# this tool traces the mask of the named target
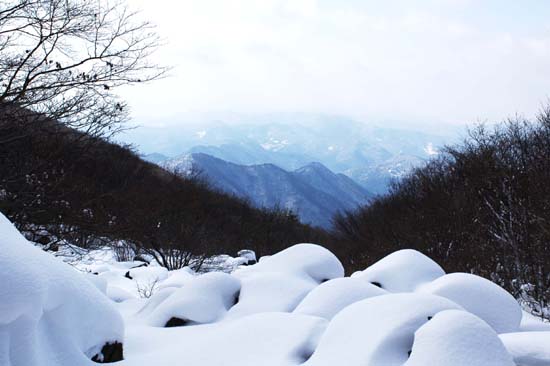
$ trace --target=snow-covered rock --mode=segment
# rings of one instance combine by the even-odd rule
[[[243,258],[247,261],[243,264],[250,265],[257,263],[257,260],[255,252],[252,250],[247,249],[243,249],[238,252],[238,257]]]
[[[294,312],[296,313],[321,317],[330,320],[340,311],[353,303],[372,297],[387,294],[387,291],[360,279],[354,278],[338,278],[323,283],[312,290],[300,303]]]
[[[0,365],[18,366],[63,365],[85,365],[91,363],[90,359],[99,353],[107,343],[123,342],[124,326],[122,318],[104,294],[82,274],[67,264],[34,246],[27,241],[1,213],[0,215]]]
[[[252,273],[265,272],[277,272],[295,275],[304,278],[308,278],[318,283],[344,276],[344,269],[339,259],[327,249],[315,244],[309,244],[305,243],[292,246],[274,255],[267,257],[263,257],[261,261],[255,265],[243,268],[235,272],[237,276],[242,277]]]
[[[30,245],[4,217],[0,217],[0,365],[15,366],[92,366],[92,356],[107,350],[104,345],[124,341],[125,359],[120,365],[142,366],[188,364],[192,365],[287,366],[426,366],[550,366],[550,326],[522,311],[510,294],[488,280],[469,274],[458,273],[445,275],[441,267],[424,255],[414,250],[403,250],[393,253],[351,278],[345,278],[342,265],[332,253],[320,246],[312,244],[299,244],[270,256],[264,256],[255,264],[233,270],[249,260],[220,255],[212,259],[210,269],[222,271],[198,275],[188,268],[169,272],[155,263],[117,262],[112,250],[106,248],[88,253],[79,248],[80,261],[69,253],[58,259]],[[76,271],[60,260],[71,262],[81,271]],[[125,340],[122,319],[126,322]]]
[[[395,252],[383,258],[363,271],[354,273],[352,277],[359,278],[377,285],[390,292],[410,292],[415,290],[418,286],[432,281],[439,277],[443,276],[445,273],[439,265],[431,259],[418,251],[410,249],[403,249]]]
[[[305,297],[308,293],[321,283],[334,278],[343,277],[344,271],[342,264],[331,252],[320,246],[313,244],[297,244],[269,257],[263,257],[257,264],[242,268],[234,272],[234,276],[240,278],[242,285],[238,303],[228,312],[227,319],[233,319],[252,314],[263,312],[292,312]]]
[[[236,278],[228,274],[217,272],[212,272],[197,277],[186,285],[173,292],[150,313],[149,320],[150,325],[159,327],[174,326],[188,324],[199,324],[210,323],[220,319],[235,304],[238,299],[240,288],[240,281]],[[176,323],[168,323],[172,321],[176,321]]]
[[[404,366],[423,366],[430,365],[453,366],[515,366],[512,358],[493,329],[483,321],[474,315],[464,311],[456,310],[448,310],[437,313],[434,317],[415,332],[413,345],[410,357]]]
[[[437,296],[425,294],[404,293],[377,296],[357,302],[345,308],[333,318],[322,337],[316,350],[308,362],[303,365],[312,366],[331,366],[335,365],[358,366],[370,365],[399,366],[406,362],[414,340],[414,332],[440,311],[451,309],[461,309],[459,306],[447,299]]]
[[[326,326],[326,320],[320,318],[288,313],[263,313],[256,314],[229,322],[221,322],[197,326],[170,328],[140,327],[131,330],[126,343],[127,355],[119,366],[181,365],[230,366],[296,366],[301,364],[310,356]]]
[[[165,288],[174,287],[178,288],[183,286],[193,280],[195,276],[194,272],[188,267],[184,267],[184,268],[176,270],[170,271],[167,278],[159,283],[157,287],[159,290]]]
[[[517,331],[519,327],[522,317],[522,312],[519,305],[512,295],[502,288],[491,281],[475,275],[466,273],[452,273],[441,277],[428,284],[423,285],[419,289],[420,292],[438,295],[449,299],[460,305],[466,310],[479,317],[489,324],[498,333],[504,333]]]
[[[306,277],[283,273],[271,272],[262,272],[242,278],[241,283],[242,285],[238,301],[228,312],[226,319],[234,319],[253,314],[265,312],[292,312],[310,291],[316,287],[317,283]]]
[[[501,334],[500,337],[505,346],[517,365],[526,366],[546,366],[550,365],[550,331],[540,331],[536,332],[522,332]]]

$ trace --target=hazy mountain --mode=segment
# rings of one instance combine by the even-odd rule
[[[144,160],[155,164],[159,164],[169,159],[169,157],[165,155],[158,153],[152,153],[142,156],[143,161]]]
[[[242,165],[274,164],[286,170],[293,170],[317,160],[334,172],[346,174],[373,193],[385,193],[389,180],[403,175],[412,167],[420,165],[431,156],[437,154],[437,149],[444,144],[453,142],[453,137],[444,136],[409,130],[372,126],[343,117],[333,116],[298,116],[275,116],[257,122],[237,123],[207,122],[200,124],[185,124],[173,129],[169,127],[153,130],[143,129],[143,149],[153,148],[162,154],[175,156],[184,153],[204,153],[231,162]]]
[[[287,171],[273,164],[241,165],[225,161],[203,153],[193,153],[183,155],[166,161],[163,165],[169,169],[187,173],[197,170],[214,187],[228,193],[247,198],[255,205],[259,207],[279,207],[289,209],[297,213],[303,222],[325,227],[330,227],[333,215],[339,211],[352,210],[358,206],[366,203],[372,194],[348,177],[342,174],[335,174],[323,165],[319,163],[311,163],[294,171]]]

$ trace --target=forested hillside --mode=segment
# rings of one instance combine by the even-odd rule
[[[28,233],[34,240],[54,244],[63,239],[83,247],[111,244],[118,246],[123,256],[126,249],[144,250],[158,258],[160,263],[170,268],[179,268],[188,264],[191,258],[203,258],[211,254],[232,253],[244,248],[254,249],[259,253],[269,253],[303,241],[323,241],[324,232],[302,225],[292,213],[280,210],[262,210],[251,207],[247,202],[212,190],[196,177],[185,178],[164,170],[151,163],[145,162],[129,148],[110,143],[100,138],[95,138],[34,114],[19,110],[18,114],[25,113],[25,117],[6,118],[14,113],[4,108],[0,127],[6,138],[0,146],[0,210],[22,230]]]
[[[482,127],[475,128],[462,143],[445,149],[440,156],[424,167],[415,170],[406,178],[395,183],[389,194],[378,198],[369,205],[356,212],[336,218],[336,232],[341,244],[351,248],[350,265],[359,269],[387,254],[400,248],[415,248],[433,257],[448,271],[463,271],[479,274],[500,284],[540,313],[550,302],[550,184],[550,109],[546,109],[532,122],[517,118],[499,125],[493,130]]]

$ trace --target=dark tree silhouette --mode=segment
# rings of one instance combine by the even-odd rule
[[[349,248],[348,267],[361,269],[390,252],[404,248],[415,248],[429,255],[450,271],[472,272],[493,280],[506,288],[538,315],[549,318],[550,292],[550,180],[550,108],[542,111],[537,120],[532,122],[519,118],[512,119],[491,130],[481,126],[471,131],[468,138],[459,145],[447,147],[439,157],[429,162],[426,166],[415,170],[403,180],[395,183],[387,195],[377,198],[369,205],[357,211],[335,218],[336,234],[340,246]]]

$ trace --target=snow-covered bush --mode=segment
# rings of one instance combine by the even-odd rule
[[[417,251],[409,249],[397,251],[383,258],[363,271],[354,273],[352,277],[363,279],[391,292],[408,292],[413,291],[420,285],[431,281],[446,274],[438,264],[428,257]]]
[[[211,323],[223,317],[227,311],[237,302],[240,288],[240,281],[233,276],[223,273],[213,272],[201,275],[186,285],[176,290],[163,300],[149,315],[149,324],[153,326],[162,327],[180,326],[182,325]]]
[[[414,340],[409,360],[403,366],[420,366],[433,365],[456,366],[515,366],[511,356],[493,329],[480,319],[468,312],[455,310],[440,311],[428,322],[415,331]]]
[[[19,366],[26,365],[37,366],[54,364],[62,366],[89,365],[94,355],[102,352],[108,358],[117,352],[121,342],[125,341],[125,359],[120,366],[170,365],[184,362],[191,365],[288,366],[370,365],[377,366],[535,366],[550,365],[550,325],[544,324],[522,311],[511,295],[494,283],[474,275],[462,273],[447,274],[431,259],[413,250],[403,250],[392,254],[350,278],[345,277],[341,263],[329,250],[313,244],[299,244],[262,259],[256,264],[239,268],[232,273],[218,272],[199,274],[187,268],[170,271],[154,263],[117,262],[111,251],[85,254],[76,266],[85,273],[73,270],[59,260],[24,241],[11,225],[2,225],[0,232],[10,234],[0,239],[6,249],[0,255],[0,265],[8,263],[9,274],[0,266],[1,277],[21,281],[19,286],[0,285],[0,295],[13,300],[7,305],[0,303],[0,365]],[[120,317],[108,298],[114,301],[127,324],[126,339],[122,340],[122,325]],[[139,287],[149,283],[155,283],[145,296],[140,296]],[[221,262],[231,263],[243,259],[219,256]],[[15,236],[16,250],[4,244]],[[29,303],[29,292],[35,298],[40,299]]]
[[[518,302],[507,291],[490,281],[472,274],[462,273],[448,274],[420,287],[418,291],[438,295],[447,298],[460,305],[469,312],[479,317],[489,324],[497,333],[516,332],[521,322],[522,312]]]
[[[332,319],[323,335],[315,352],[305,365],[312,366],[324,366],[335,365],[358,366],[369,365],[400,366],[407,361],[415,339],[414,333],[440,311],[451,309],[462,309],[458,305],[447,299],[432,295],[403,293],[378,296],[357,302],[345,308]]]
[[[388,292],[378,287],[360,279],[352,278],[337,278],[323,283],[312,290],[300,303],[294,311],[296,313],[311,315],[321,317],[329,320],[347,306],[364,299],[376,296],[387,294]]]
[[[232,319],[256,313],[271,311],[291,312],[296,308],[306,295],[321,283],[344,275],[344,269],[339,260],[328,250],[320,246],[312,244],[297,244],[274,255],[263,258],[258,264],[240,269],[233,274],[241,280],[241,290],[238,303],[228,312],[228,318]]]
[[[124,327],[122,318],[104,294],[90,281],[82,273],[29,243],[1,213],[0,216],[0,365],[19,366],[76,365],[87,365],[92,358],[103,359],[101,353],[110,347],[104,348],[107,344],[123,344]],[[118,345],[117,355],[121,357],[121,349]]]

